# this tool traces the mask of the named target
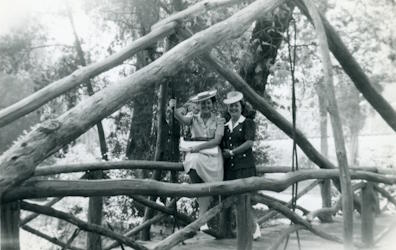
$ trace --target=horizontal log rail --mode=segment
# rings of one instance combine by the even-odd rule
[[[54,209],[54,208],[42,206],[25,202],[21,202],[21,209],[54,217],[64,220],[79,227],[79,228],[88,232],[93,232],[101,235],[107,237],[114,239],[134,249],[143,250],[149,250],[144,246],[139,244],[125,236],[121,235],[103,227],[93,224],[87,223],[70,214]]]
[[[78,180],[74,181],[52,180],[38,180],[25,182],[24,185],[14,188],[5,193],[1,202],[8,202],[20,199],[65,196],[103,196],[140,194],[144,195],[198,197],[202,196],[239,194],[259,190],[266,190],[280,192],[284,190],[294,183],[311,179],[321,179],[336,178],[340,175],[337,168],[332,170],[303,170],[285,174],[282,178],[276,179],[261,177],[253,177],[242,179],[229,181],[187,185],[183,184],[176,184],[144,179],[139,179],[127,180],[123,179],[119,180]],[[351,171],[351,179],[362,179],[374,182],[389,184],[396,184],[396,177],[390,177],[378,174],[362,171]]]
[[[40,167],[36,168],[34,176],[42,176],[59,174],[64,173],[83,172],[88,171],[101,170],[124,169],[134,169],[153,170],[176,171],[184,171],[182,163],[178,162],[153,161],[141,160],[126,160],[124,161],[120,161],[106,162],[102,161],[86,163],[78,163],[57,165]],[[277,166],[257,165],[256,169],[258,173],[285,173],[292,172],[291,166]],[[371,172],[383,174],[391,174],[396,175],[396,170],[387,168],[371,167],[351,167],[350,170],[358,170]]]

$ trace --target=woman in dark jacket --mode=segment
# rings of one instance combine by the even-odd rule
[[[244,113],[246,116],[246,105],[243,101],[243,93],[236,91],[232,91],[227,94],[227,98],[223,101],[227,106],[227,110],[231,118],[224,126],[224,135],[222,141],[222,145],[224,161],[224,180],[232,180],[256,176],[256,167],[252,149],[255,136],[255,124],[253,120],[243,115]],[[252,227],[244,230],[251,230],[254,239],[260,238],[261,234],[259,225],[254,221],[251,209],[250,194],[243,194],[239,196],[237,208],[237,222],[250,221],[251,226]]]

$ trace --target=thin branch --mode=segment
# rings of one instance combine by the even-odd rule
[[[28,223],[40,215],[41,214],[33,213],[21,219],[20,222],[20,226],[22,226]],[[51,206],[55,204],[60,201],[63,197],[57,197],[46,203],[42,206]]]

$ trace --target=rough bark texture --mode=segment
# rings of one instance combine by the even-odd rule
[[[222,40],[239,35],[248,28],[257,17],[272,10],[283,1],[267,0],[259,0],[251,4],[224,21],[218,23],[186,40],[179,44],[152,63],[124,79],[107,87],[93,96],[84,100],[75,107],[56,119],[45,122],[22,139],[6,152],[0,156],[0,195],[10,187],[32,176],[37,165],[60,148],[79,136],[99,121],[116,110],[132,98],[137,96],[143,90],[150,87],[165,76],[174,74],[185,62],[190,60],[198,54],[208,50]]]
[[[16,187],[4,194],[2,202],[9,202],[15,200],[30,198],[37,198],[53,196],[90,196],[129,195],[138,194],[145,195],[199,197],[204,196],[239,194],[259,190],[268,190],[277,192],[281,192],[294,183],[311,179],[326,179],[339,177],[339,173],[337,169],[333,170],[303,170],[285,174],[283,178],[279,179],[273,179],[261,177],[252,177],[243,179],[224,182],[193,184],[188,185],[167,183],[151,180],[143,180],[139,179],[127,180],[86,180],[68,181],[54,180],[30,181],[20,187]],[[362,171],[353,171],[351,174],[352,179],[362,179],[374,182],[389,184],[396,184],[396,178]]]

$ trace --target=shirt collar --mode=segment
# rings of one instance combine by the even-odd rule
[[[241,115],[238,120],[235,124],[232,124],[232,120],[231,119],[224,125],[228,126],[229,129],[232,133],[233,129],[234,128],[239,125],[239,124],[244,122],[246,118],[242,115]]]

